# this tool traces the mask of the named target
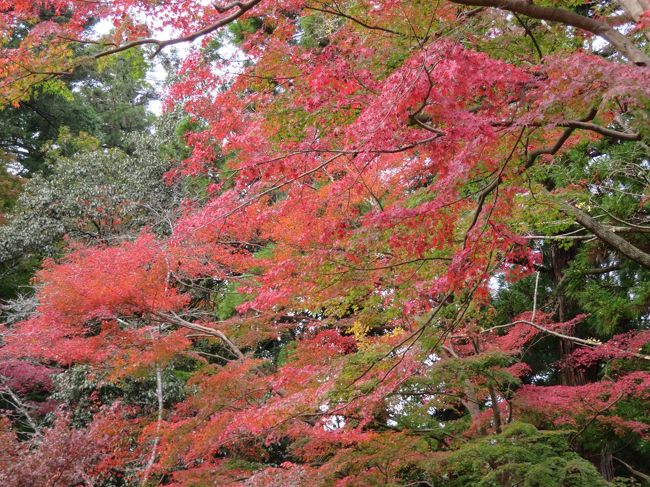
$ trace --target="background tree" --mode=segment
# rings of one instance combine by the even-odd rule
[[[151,116],[147,111],[147,103],[155,96],[146,78],[148,66],[141,51],[135,49],[109,59],[99,65],[85,66],[63,80],[54,80],[34,88],[28,100],[23,100],[16,106],[8,107],[0,113],[0,127],[2,131],[0,146],[7,160],[5,164],[22,173],[27,174],[44,170],[47,151],[52,143],[59,141],[62,128],[75,136],[83,132],[99,139],[103,147],[127,149],[125,139],[128,134],[144,130],[151,124]],[[73,155],[69,152],[62,155]]]
[[[51,178],[34,179],[15,216],[59,207],[65,216],[53,242],[66,232],[70,244],[36,273],[34,299],[9,305],[1,352],[8,414],[2,432],[11,448],[0,460],[11,467],[7,482],[29,484],[35,477],[81,484],[202,485],[624,485],[647,481],[650,383],[648,313],[648,58],[643,13],[634,25],[613,2],[444,1],[322,2],[252,0],[227,4],[136,2],[71,2],[66,22],[36,22],[18,46],[5,45],[6,58],[21,61],[2,64],[4,98],[19,103],[35,85],[83,71],[88,64],[143,45],[154,55],[169,46],[195,40],[169,91],[168,106],[184,112],[170,143],[134,145],[125,151],[92,151],[61,159]],[[91,18],[113,18],[117,27],[111,38],[89,38],[83,28]],[[185,189],[182,204],[170,197],[162,220],[151,208],[156,197],[169,191],[160,181]],[[7,18],[36,19],[34,7],[23,3],[3,11]],[[75,447],[75,462],[61,462],[52,454],[66,444]],[[165,19],[171,38],[156,38],[151,18]],[[98,49],[83,59],[73,54],[80,43]],[[79,187],[73,184],[88,164],[96,168]],[[163,155],[163,176],[150,154]]]

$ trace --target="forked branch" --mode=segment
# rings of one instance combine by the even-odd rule
[[[184,319],[175,313],[171,312],[169,313],[156,313],[156,317],[171,324],[207,334],[221,339],[236,356],[240,359],[244,358],[244,354],[222,331],[209,327],[191,322]]]
[[[627,38],[616,30],[609,23],[584,16],[569,10],[561,8],[536,5],[531,0],[450,0],[454,3],[462,5],[480,7],[491,7],[534,18],[551,22],[557,22],[589,32],[604,39],[615,49],[633,63],[642,66],[650,66],[650,57],[638,48]]]
[[[255,6],[261,2],[261,0],[250,0],[247,2],[233,2],[223,7],[215,7],[219,13],[225,13],[236,8],[234,12],[195,32],[179,37],[165,40],[161,40],[153,38],[146,38],[135,40],[117,47],[100,52],[94,55],[93,58],[97,59],[124,51],[142,45],[157,45],[156,49],[152,55],[152,57],[159,53],[162,49],[171,45],[193,41],[233,22]]]

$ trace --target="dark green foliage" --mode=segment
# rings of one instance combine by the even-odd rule
[[[254,17],[249,19],[239,20],[228,25],[228,29],[232,36],[232,40],[234,44],[239,45],[242,43],[246,35],[246,34],[250,34],[255,32],[262,27],[263,23],[262,20],[256,17]]]
[[[96,133],[99,129],[97,116],[90,105],[84,101],[78,93],[73,93],[64,85],[58,83],[56,89],[52,86],[42,86],[34,90],[31,100],[22,103],[17,107],[9,107],[0,112],[0,150],[5,153],[10,163],[17,163],[22,167],[22,172],[35,172],[43,169],[48,142],[57,140],[62,127],[67,127],[75,133],[83,132]]]
[[[569,449],[565,434],[557,432],[542,432],[527,424],[513,423],[504,429],[503,433],[473,441],[450,455],[438,468],[441,473],[435,485],[444,485],[448,487],[464,487],[468,486],[485,487],[598,487],[607,485],[593,465]]]
[[[90,134],[99,139],[103,147],[118,147],[128,150],[132,148],[127,141],[128,134],[143,130],[151,124],[151,115],[147,110],[147,104],[153,97],[153,91],[146,79],[147,64],[141,50],[130,50],[97,66],[85,66],[76,72],[74,77],[66,82],[54,81],[40,85],[34,89],[30,99],[15,107],[8,107],[0,112],[0,148],[6,160],[5,164],[28,175],[45,170],[46,155],[53,143],[59,140],[63,128],[75,136],[83,133]],[[62,147],[62,155],[69,156],[75,152]]]

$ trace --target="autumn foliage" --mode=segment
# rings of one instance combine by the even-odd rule
[[[182,112],[189,124],[181,139],[190,149],[165,175],[167,185],[201,185],[201,197],[185,198],[165,232],[146,227],[117,239],[66,241],[63,254],[45,261],[33,280],[37,305],[26,319],[4,325],[0,359],[0,386],[11,392],[1,426],[0,478],[3,485],[582,485],[606,485],[616,476],[647,481],[650,390],[648,312],[648,114],[650,69],[642,60],[648,48],[643,21],[621,38],[606,33],[601,50],[587,25],[544,19],[544,11],[561,11],[605,25],[615,2],[472,2],[400,0],[336,2],[274,1],[222,2],[125,0],[102,2],[45,0],[0,2],[0,95],[4,106],[21,104],[40,83],[51,83],[125,49],[143,47],[154,57],[169,46],[194,41],[167,93],[166,110]],[[597,169],[627,147],[627,161],[640,161],[635,172]],[[628,315],[606,307],[608,296],[621,291]],[[101,38],[89,27],[97,19],[112,21],[112,32]],[[536,11],[492,8],[506,3],[540,5]],[[509,306],[519,288],[526,299]]]

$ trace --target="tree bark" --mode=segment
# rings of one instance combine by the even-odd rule
[[[568,203],[562,203],[561,208],[565,213],[572,217],[575,221],[598,237],[601,240],[608,244],[610,247],[626,256],[632,260],[645,267],[650,269],[650,254],[646,253],[618,235],[596,220],[583,211]]]
[[[607,41],[614,48],[631,62],[641,66],[650,66],[650,58],[627,38],[606,22],[601,21],[580,15],[567,9],[535,5],[530,0],[450,0],[453,2],[462,5],[480,7],[491,7],[509,11],[515,13],[525,15],[529,17],[552,22],[556,22],[575,27],[601,37]]]
[[[490,397],[494,423],[495,427],[495,433],[500,434],[502,431],[502,421],[498,401],[498,397],[494,387],[491,383],[488,387]]]
[[[636,22],[638,22],[645,11],[650,10],[650,0],[620,0],[619,3],[630,17]],[[644,36],[645,35],[648,40],[650,40],[650,32],[645,32]]]
[[[565,272],[576,253],[576,247],[575,245],[568,249],[554,243],[551,247],[551,262],[552,276],[555,288],[559,290],[557,297],[558,308],[557,313],[557,317],[558,321],[562,322],[566,321],[575,316],[575,312],[570,311],[572,307],[568,298],[563,291],[560,285],[564,277]],[[562,385],[566,385],[573,386],[586,384],[586,378],[584,373],[572,367],[562,367],[559,372],[559,380]],[[575,349],[578,346],[570,340],[560,338],[559,343],[559,353],[560,361],[569,356]]]
[[[156,428],[156,436],[155,436],[150,457],[144,469],[141,486],[146,486],[150,471],[156,459],[158,447],[160,440],[160,433],[163,416],[164,401],[163,400],[163,392],[162,375],[160,366],[156,364],[156,393],[158,405],[158,410]]]
[[[599,463],[598,468],[601,474],[607,481],[611,481],[614,477],[614,473],[613,456],[610,443],[605,443],[601,449]]]

